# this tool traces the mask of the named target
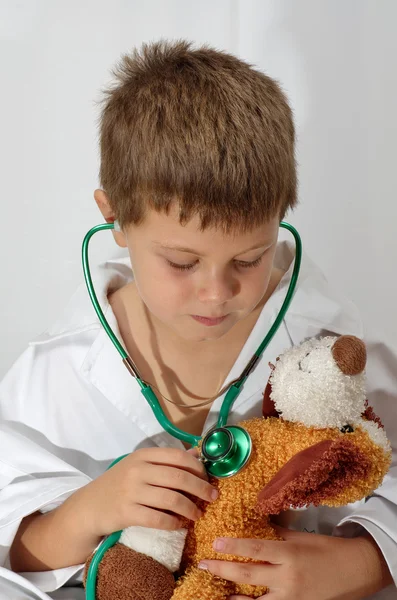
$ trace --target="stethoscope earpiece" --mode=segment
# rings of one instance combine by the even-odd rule
[[[218,478],[225,478],[233,476],[242,470],[248,462],[252,451],[252,443],[250,435],[244,428],[237,426],[227,426],[223,427],[215,427],[208,432],[203,439],[201,446],[201,452],[200,459],[209,474]]]

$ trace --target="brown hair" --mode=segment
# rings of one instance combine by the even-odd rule
[[[294,128],[291,110],[283,93],[275,81],[234,56],[206,47],[195,49],[187,41],[169,42],[162,41],[143,46],[140,53],[136,50],[122,57],[114,72],[116,84],[106,90],[100,122],[100,182],[121,225],[142,222],[147,206],[159,211],[168,211],[173,201],[178,200],[182,225],[198,213],[203,230],[209,226],[220,227],[226,231],[236,228],[243,230],[260,225],[276,214],[283,218],[286,211],[296,204],[296,167],[294,153]]]

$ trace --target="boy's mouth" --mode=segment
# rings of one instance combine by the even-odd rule
[[[217,325],[221,323],[226,319],[228,315],[225,315],[221,317],[214,318],[206,317],[195,315],[191,315],[193,319],[202,324],[208,326],[213,326]]]

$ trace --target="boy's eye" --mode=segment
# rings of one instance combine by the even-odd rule
[[[168,260],[168,264],[173,268],[178,270],[185,271],[192,269],[195,265],[197,263],[181,264],[177,264],[172,262]]]
[[[259,258],[253,261],[247,262],[249,261],[235,261],[235,265],[242,268],[252,268],[256,267],[261,263],[263,256],[260,256]],[[168,264],[173,268],[177,270],[183,271],[187,271],[193,269],[197,262],[185,264],[178,264],[168,260]]]
[[[264,255],[261,256],[255,260],[250,262],[244,261],[235,261],[235,262],[239,267],[246,268],[252,268],[257,266],[261,263],[263,256]]]

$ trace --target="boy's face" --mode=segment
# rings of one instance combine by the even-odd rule
[[[129,251],[138,293],[152,316],[182,338],[192,341],[214,340],[223,336],[238,322],[246,318],[260,303],[266,292],[272,271],[280,221],[276,218],[247,233],[225,234],[213,228],[201,232],[198,216],[183,226],[179,223],[177,210],[175,206],[169,215],[149,210],[142,224],[127,226],[124,233]]]

